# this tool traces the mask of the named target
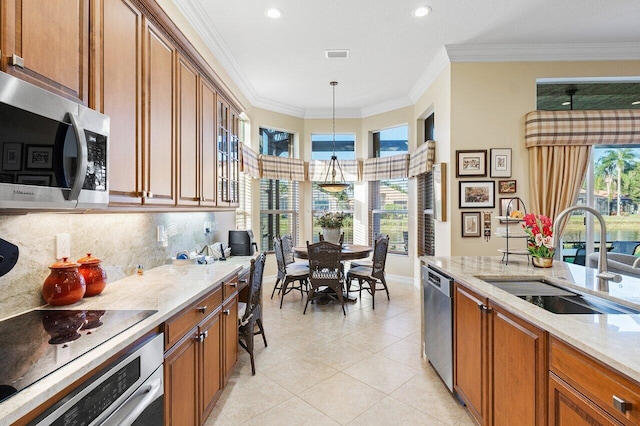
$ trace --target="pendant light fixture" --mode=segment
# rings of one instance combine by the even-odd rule
[[[328,192],[336,193],[341,192],[348,188],[350,186],[345,182],[343,173],[335,153],[335,87],[339,82],[333,81],[329,83],[333,89],[333,106],[332,111],[333,113],[332,118],[333,128],[332,151],[332,156],[326,172],[324,183],[318,184],[320,188]],[[336,177],[339,171],[340,176],[340,180],[336,182]],[[331,177],[329,180],[329,175],[331,172]]]

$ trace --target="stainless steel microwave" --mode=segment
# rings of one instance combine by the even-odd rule
[[[0,72],[0,209],[92,209],[105,208],[108,203],[108,144],[110,120],[105,115],[4,73]]]

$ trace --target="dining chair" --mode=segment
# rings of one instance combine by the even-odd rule
[[[274,251],[276,256],[277,268],[277,277],[271,297],[272,299],[277,289],[281,297],[280,308],[282,307],[284,296],[293,290],[300,290],[301,296],[308,291],[309,266],[298,262],[291,263],[287,265],[284,257],[282,241],[281,237],[274,237]],[[294,284],[298,281],[298,285]]]
[[[294,253],[293,247],[294,247],[292,236],[290,234],[286,234],[280,237],[281,241],[284,260],[286,265],[294,264],[308,266],[308,260],[296,260]]]
[[[250,268],[249,295],[246,303],[238,302],[238,332],[239,344],[249,353],[250,357],[252,371],[252,375],[255,375],[255,366],[253,349],[254,347],[254,335],[261,334],[266,348],[268,346],[261,316],[261,291],[264,267],[266,257],[265,253],[261,253],[256,259],[252,259]],[[255,329],[257,325],[258,330]]]
[[[340,302],[344,315],[346,315],[343,293],[343,276],[341,262],[341,245],[331,243],[326,241],[322,241],[312,244],[307,241],[307,248],[309,263],[309,276],[310,288],[307,296],[307,300],[303,314],[305,314],[309,303],[321,297],[330,297]]]
[[[353,268],[360,266],[364,266],[372,268],[373,266],[373,262],[371,258],[365,258],[367,259],[362,259],[354,260],[350,262],[350,267]],[[384,238],[386,236],[383,234],[375,234],[374,237],[374,245],[376,240],[380,238]]]
[[[347,273],[346,280],[347,294],[351,289],[352,280],[358,280],[359,289],[359,297],[361,297],[363,289],[367,290],[372,296],[372,305],[375,310],[375,292],[383,290],[386,292],[389,301],[390,298],[385,276],[385,267],[388,250],[389,240],[388,235],[378,237],[375,242],[371,267],[363,266],[351,267]],[[365,281],[369,286],[365,286]]]

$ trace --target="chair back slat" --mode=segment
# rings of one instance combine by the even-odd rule
[[[388,250],[389,242],[389,235],[380,235],[375,241],[374,247],[374,251],[372,261],[373,265],[372,276],[377,278],[381,278],[384,274],[385,267]]]
[[[244,322],[253,315],[254,311],[259,308],[260,302],[260,295],[263,278],[264,267],[266,258],[265,253],[261,253],[256,259],[252,259],[250,269],[249,295],[246,309],[241,322]]]
[[[312,244],[307,243],[307,248],[309,263],[309,276],[311,283],[314,287],[330,285],[327,283],[332,283],[339,282],[341,278],[341,246],[325,241],[322,241]]]
[[[292,236],[287,234],[282,236],[281,239],[282,251],[285,265],[287,265],[295,262],[293,250],[293,245]]]
[[[280,237],[275,236],[273,239],[274,243],[274,250],[276,257],[277,267],[280,274],[286,274],[286,264],[284,258],[282,247],[282,241]]]

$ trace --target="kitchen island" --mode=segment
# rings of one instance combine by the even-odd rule
[[[153,310],[157,312],[120,333],[81,356],[75,359],[0,403],[0,424],[11,424],[68,388],[138,340],[154,330],[163,330],[164,323],[203,297],[247,271],[250,264],[251,256],[230,258],[227,262],[216,262],[210,265],[165,265],[145,271],[143,275],[133,275],[117,281],[108,283],[103,293],[94,297],[83,299],[75,304],[61,307],[59,309],[88,310]],[[46,306],[42,308],[58,309],[57,308]]]
[[[501,262],[500,257],[424,257],[421,262],[435,266],[455,280],[453,298],[455,389],[481,424],[489,424],[507,417],[530,416],[534,424],[568,424],[566,418],[575,418],[586,424],[637,424],[638,407],[636,397],[640,392],[640,314],[555,314],[500,289],[487,281],[539,278],[566,289],[611,300],[630,308],[640,309],[640,280],[624,276],[621,283],[609,283],[609,293],[597,291],[596,269],[555,261],[553,268],[535,268],[525,260],[510,260],[508,265]],[[606,381],[624,384],[622,393],[634,402],[624,401],[615,393],[602,396],[598,392],[609,392]],[[576,394],[579,398],[567,403]],[[525,398],[529,402],[520,404]]]

